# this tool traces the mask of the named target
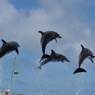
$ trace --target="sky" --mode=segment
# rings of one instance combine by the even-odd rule
[[[94,79],[95,73],[94,75],[95,69],[95,62],[91,64],[91,61],[87,59],[83,62],[82,67],[86,69],[88,73],[81,73],[73,75],[74,70],[78,67],[78,57],[81,50],[81,48],[80,44],[84,45],[85,47],[90,49],[93,53],[95,56],[95,42],[94,44],[95,38],[94,39],[95,31],[95,26],[94,28],[95,22],[95,1],[93,0],[39,0],[0,0],[0,39],[4,39],[6,41],[16,41],[20,44],[19,51],[19,55],[17,55],[15,51],[10,53],[6,55],[2,58],[0,60],[0,87],[3,87],[5,90],[9,88],[10,78],[11,75],[13,62],[15,57],[16,57],[16,64],[15,69],[19,71],[18,75],[14,75],[13,79],[12,90],[13,93],[21,93],[25,95],[94,95],[95,93],[95,77]],[[51,62],[46,64],[41,70],[37,69],[33,69],[38,66],[40,65],[39,60],[42,55],[41,47],[40,42],[41,34],[38,33],[39,30],[44,32],[50,30],[56,31],[56,32],[60,34],[62,38],[58,40],[57,44],[54,40],[47,45],[46,50],[46,54],[50,54],[52,48],[56,53],[59,53],[64,55],[70,60],[69,64],[68,62],[60,63],[62,62]],[[2,46],[2,42],[0,42],[0,46]]]

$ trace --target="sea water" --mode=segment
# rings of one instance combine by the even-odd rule
[[[2,86],[2,82],[3,76],[3,68],[2,70],[3,66],[3,59],[0,59],[0,88]]]

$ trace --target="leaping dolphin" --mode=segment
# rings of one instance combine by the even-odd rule
[[[42,49],[43,54],[45,54],[45,49],[47,44],[54,39],[55,39],[56,43],[57,42],[57,38],[61,38],[61,37],[57,32],[53,31],[48,31],[44,32],[42,31],[38,31],[39,34],[40,32],[42,36],[41,37],[40,41]]]
[[[43,65],[44,65],[49,62],[57,62],[55,61],[60,62],[60,61],[63,62],[65,61],[70,62],[64,55],[57,53],[54,52],[54,50],[51,50],[51,54],[50,55],[46,54],[43,55],[40,60],[41,63],[39,67],[37,68],[41,69]]]
[[[80,53],[79,58],[78,67],[74,72],[73,74],[82,72],[86,72],[86,70],[82,68],[80,68],[81,65],[86,58],[89,58],[93,64],[93,58],[95,58],[95,57],[90,49],[86,48],[82,45],[81,44],[82,50]]]
[[[0,49],[0,58],[1,58],[5,55],[15,50],[18,55],[19,53],[18,47],[20,47],[20,45],[15,41],[6,42],[6,41],[2,39],[0,40],[4,43],[3,44]]]

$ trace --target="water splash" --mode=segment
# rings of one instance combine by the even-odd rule
[[[33,94],[38,95],[50,95],[50,91],[48,90],[49,88],[49,84],[50,80],[47,79],[46,72],[46,68],[44,67],[43,66],[42,70],[38,69],[39,68],[35,69],[35,74],[31,75],[30,78],[32,79],[32,83],[30,85],[30,89],[32,93],[33,91]],[[46,90],[43,89],[48,89]],[[39,63],[39,62],[38,61],[38,63]],[[32,69],[32,68],[31,67],[31,69]],[[43,78],[43,76],[44,76],[44,77]],[[35,86],[36,86],[36,87],[35,88]]]
[[[75,95],[82,95],[80,93],[83,89],[84,80],[83,79],[84,74],[82,73],[81,75],[77,77],[77,92],[76,90]]]
[[[2,86],[2,82],[3,76],[3,68],[2,70],[3,66],[3,61],[4,60],[0,59],[0,88]]]

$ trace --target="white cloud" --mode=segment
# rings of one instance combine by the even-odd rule
[[[51,30],[57,31],[62,37],[62,39],[59,39],[57,44],[55,41],[53,41],[47,45],[46,51],[49,51],[46,53],[50,53],[50,49],[54,49],[56,51],[55,52],[64,54],[69,60],[70,58],[70,64],[68,67],[69,69],[70,67],[69,72],[66,68],[63,69],[61,68],[59,68],[60,71],[62,69],[63,71],[61,73],[66,69],[66,70],[68,73],[68,74],[65,73],[62,78],[63,78],[62,80],[64,80],[64,77],[69,79],[70,78],[72,77],[72,78],[70,83],[72,84],[73,81],[74,85],[74,89],[77,85],[78,84],[75,84],[73,80],[77,77],[75,75],[73,78],[70,74],[70,73],[73,74],[73,71],[70,71],[76,69],[78,65],[78,57],[81,50],[81,48],[80,44],[82,44],[86,47],[91,49],[94,53],[95,55],[94,46],[95,48],[95,44],[93,43],[95,39],[91,27],[90,28],[89,23],[86,22],[84,16],[85,18],[84,13],[82,13],[80,9],[80,5],[81,1],[83,4],[84,0],[47,0],[49,1],[43,0],[39,0],[41,6],[37,8],[28,10],[28,12],[24,9],[16,9],[13,5],[8,2],[8,0],[0,0],[0,39],[2,39],[2,38],[8,41],[13,40],[15,40],[19,42],[21,47],[20,46],[20,50],[22,48],[26,49],[29,53],[30,55],[30,52],[33,52],[29,58],[31,60],[27,61],[26,61],[25,57],[26,57],[27,59],[27,55],[25,51],[25,56],[24,58],[22,58],[20,63],[21,67],[20,69],[24,68],[23,70],[28,74],[28,73],[32,76],[28,78],[31,79],[35,79],[39,80],[39,77],[41,77],[41,82],[42,80],[41,74],[44,72],[45,77],[44,78],[51,80],[50,77],[48,78],[45,72],[49,73],[47,68],[47,72],[43,71],[40,72],[40,75],[36,75],[38,74],[38,71],[34,71],[34,68],[32,73],[30,70],[30,73],[27,71],[33,68],[34,64],[38,62],[38,60],[37,59],[34,63],[34,57],[33,53],[39,54],[40,53],[41,53],[40,39],[41,35],[37,32],[40,30],[44,31]],[[55,73],[56,69],[58,70],[59,69],[57,68],[52,70],[54,71],[53,73],[51,68],[51,71],[58,81],[60,82],[58,75],[63,76],[59,74],[60,72]],[[84,64],[85,66],[89,67],[90,61],[87,60]],[[56,87],[55,92],[57,88],[57,85],[55,80],[55,85],[52,85]],[[37,82],[40,86],[42,85],[38,80]],[[48,86],[51,87],[47,89],[53,89],[51,85]],[[34,82],[35,85],[35,81],[32,82],[31,84],[33,87],[33,82]],[[73,90],[72,85],[69,88]],[[61,81],[63,82],[62,86],[63,86],[65,81]],[[25,61],[25,66],[22,65]],[[95,69],[93,65],[91,64],[93,67],[93,69]],[[88,62],[87,66],[85,63]],[[21,54],[24,56],[24,53]],[[68,83],[67,80],[66,83]],[[68,88],[65,89],[68,90]],[[76,93],[74,92],[73,92],[74,94]],[[68,62],[66,65],[67,66]],[[79,84],[80,85],[83,83]],[[27,63],[27,67],[26,65]]]
[[[87,23],[81,20],[83,19],[82,14],[79,9],[80,6],[79,6],[82,1],[83,3],[83,0],[73,0],[72,2],[68,0],[53,0],[51,1],[39,0],[41,7],[34,9],[30,9],[27,13],[25,9],[21,9],[17,10],[13,5],[8,2],[8,0],[1,0],[0,3],[0,38],[2,38],[9,41],[12,40],[16,40],[20,43],[22,48],[24,47],[34,52],[38,52],[39,53],[40,48],[41,50],[40,44],[40,40],[39,42],[41,35],[37,32],[40,30],[44,31],[49,30],[54,30],[58,32],[62,37],[62,39],[57,41],[59,42],[56,44],[52,42],[51,47],[53,47],[53,49],[55,45],[55,49],[59,50],[63,53],[66,49],[68,54],[68,52],[72,47],[72,50],[76,53],[77,53],[76,50],[79,52],[77,48],[79,47],[80,49],[80,44],[84,44],[85,45],[90,46],[94,45],[91,42],[93,37],[93,33]]]

